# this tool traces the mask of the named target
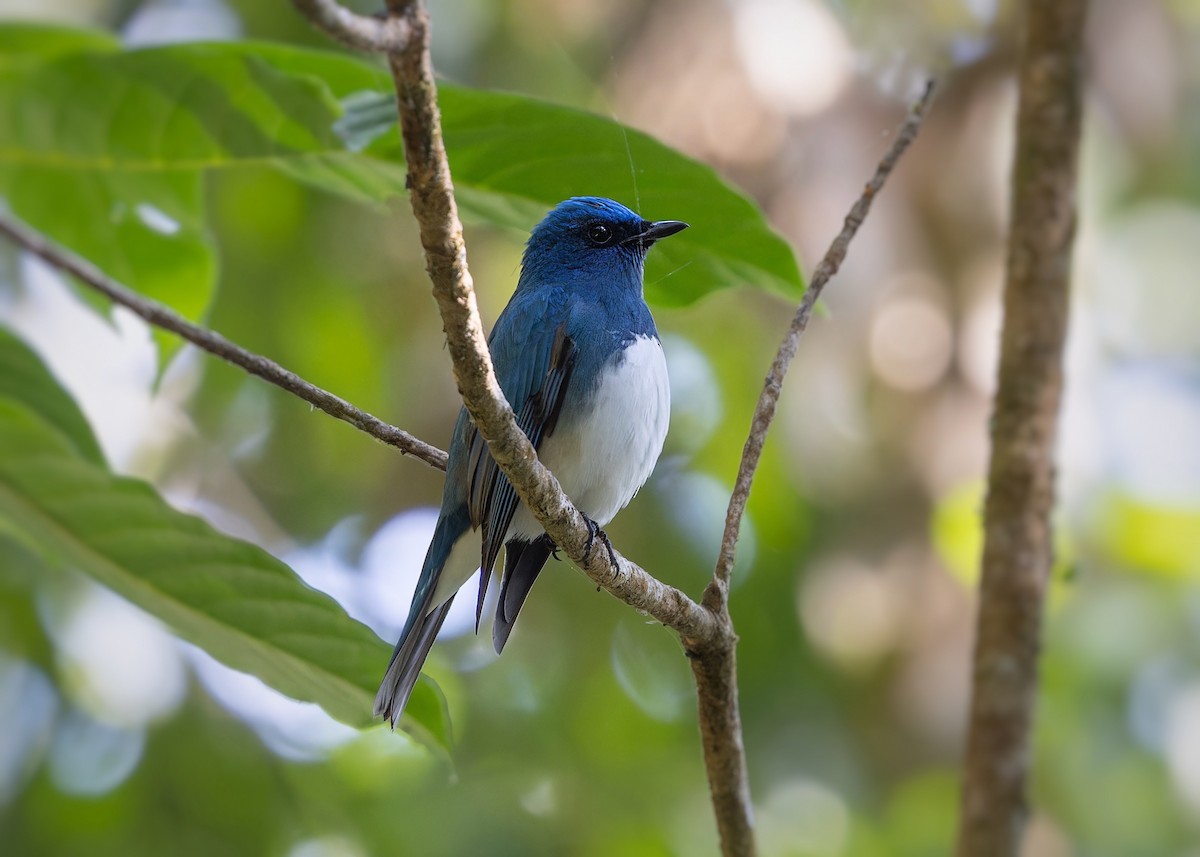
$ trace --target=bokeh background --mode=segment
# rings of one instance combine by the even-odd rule
[[[994,384],[1015,89],[1014,3],[995,0],[706,0],[587,2],[583,0],[431,0],[438,71],[458,83],[523,92],[613,115],[710,164],[756,199],[808,268],[818,260],[927,74],[940,76],[940,94],[919,139],[877,204],[800,348],[752,497],[732,594],[746,741],[763,854],[814,857],[946,854],[952,841],[965,710],[989,403]],[[429,662],[449,701],[456,743],[453,764],[383,727],[358,733],[211,660],[126,603],[82,580],[0,595],[0,852],[17,855],[678,855],[716,852],[687,667],[674,636],[599,593],[567,565],[550,565],[501,660],[473,632],[466,598]],[[1086,38],[1089,76],[1076,269],[1060,459],[1059,553],[1046,628],[1028,857],[1200,855],[1200,10],[1195,0],[1095,0]],[[120,312],[110,325],[48,271],[1,247],[0,320],[34,344],[83,406],[115,468],[150,480],[176,505],[272,550],[389,640],[398,632],[433,523],[441,475],[188,348],[155,385],[155,345],[143,324]],[[243,168],[215,175],[206,190],[222,268],[210,326],[435,444],[444,445],[459,405],[408,211],[370,212],[290,182],[274,171]],[[685,309],[655,309],[670,360],[674,405],[669,445],[650,484],[610,528],[615,544],[657,575],[697,595],[711,572],[728,492],[760,382],[792,307],[764,292],[727,289]],[[255,38],[324,45],[287,3],[250,0],[0,0],[0,13],[113,28],[129,42]],[[514,286],[522,237],[468,224],[468,243],[485,322],[495,318]]]

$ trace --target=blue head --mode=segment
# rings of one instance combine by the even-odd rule
[[[598,197],[575,197],[558,204],[533,230],[524,253],[519,288],[534,288],[547,285],[629,287],[640,295],[645,254],[656,241],[680,231],[688,225],[678,221],[647,221],[626,207],[612,200]]]

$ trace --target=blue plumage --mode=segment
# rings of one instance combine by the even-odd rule
[[[649,222],[615,201],[583,196],[559,204],[534,229],[527,244],[516,290],[488,340],[498,380],[523,429],[574,504],[599,528],[609,522],[648,478],[665,440],[670,404],[665,363],[654,322],[642,295],[644,254],[655,241],[687,227],[678,221]],[[477,620],[500,547],[505,547],[505,570],[492,633],[497,653],[504,647],[521,606],[554,546],[496,466],[464,409],[454,426],[440,514],[406,622],[375,702],[375,713],[396,724],[457,590],[480,568]]]

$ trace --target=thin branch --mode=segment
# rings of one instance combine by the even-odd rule
[[[366,52],[383,53],[402,51],[410,36],[410,31],[404,18],[367,16],[355,13],[343,7],[335,0],[293,0],[294,6],[314,25],[335,40],[350,48]]]
[[[1019,97],[999,376],[993,418],[971,706],[964,764],[962,808],[957,848],[958,857],[1016,857],[1027,818],[1026,785],[1031,756],[1030,735],[1037,692],[1043,601],[1053,558],[1054,453],[1063,381],[1062,359],[1068,319],[1070,271],[1075,228],[1078,155],[1082,121],[1083,37],[1088,0],[1063,0],[1053,3],[1023,3],[1023,40],[1019,63]]]
[[[328,414],[440,470],[446,470],[447,453],[359,409],[343,399],[312,384],[267,358],[248,351],[212,331],[192,323],[168,308],[128,290],[92,265],[56,247],[37,232],[6,216],[0,216],[0,233],[57,269],[70,274],[85,285],[98,291],[114,302],[128,308],[152,325],[172,332],[199,347],[295,395]]]
[[[722,843],[727,854],[751,855],[755,849],[752,810],[742,736],[736,680],[736,636],[728,609],[728,588],[741,521],[769,427],[774,417],[783,381],[821,292],[843,262],[851,241],[868,214],[872,202],[905,150],[915,138],[932,96],[934,84],[930,79],[861,195],[849,211],[842,229],[818,265],[773,362],[757,405],[728,508],[720,554],[702,603],[717,617],[722,633],[703,648],[693,651],[692,667],[697,685],[699,716],[707,770]]]
[[[405,0],[389,0],[391,15],[405,19],[411,37],[402,51],[388,55],[395,83],[407,164],[411,203],[425,253],[428,271],[445,329],[454,375],[465,405],[497,464],[552,539],[588,577],[619,599],[678,632],[685,639],[712,639],[718,631],[713,615],[676,588],[668,586],[618,554],[615,568],[604,551],[597,550],[584,557],[589,531],[582,517],[550,472],[538,461],[534,448],[519,427],[495,377],[471,279],[442,136],[436,89],[429,52],[429,17],[422,3]]]
[[[913,106],[891,145],[879,163],[873,176],[845,218],[843,227],[816,268],[767,376],[755,410],[728,508],[720,552],[710,587],[705,596],[705,604],[715,604],[710,598],[724,600],[732,571],[740,528],[755,473],[761,457],[767,433],[774,418],[784,378],[797,351],[799,338],[806,329],[817,301],[826,284],[838,271],[846,256],[849,245],[868,214],[872,203],[902,155],[916,137],[935,90],[932,78],[926,84],[923,92]]]

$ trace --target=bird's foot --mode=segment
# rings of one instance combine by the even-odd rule
[[[554,560],[559,561],[562,559],[559,555],[560,548],[555,544],[551,547],[551,556]]]
[[[618,565],[615,553],[610,540],[605,531],[594,521],[585,515],[584,518],[589,530],[589,535],[585,547],[583,558],[585,563],[589,561],[591,552],[597,539],[601,541],[607,551],[611,564],[615,569]]]

